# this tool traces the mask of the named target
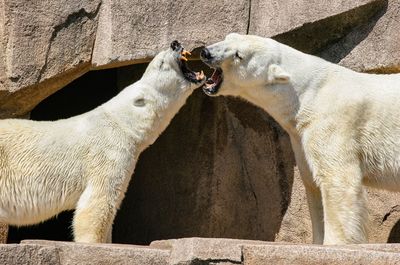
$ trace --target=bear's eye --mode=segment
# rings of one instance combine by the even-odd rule
[[[142,97],[138,97],[140,98],[136,98],[134,101],[134,106],[141,107],[145,106],[145,99]]]
[[[237,52],[236,50],[235,57],[241,60],[243,59],[239,54],[238,50]]]

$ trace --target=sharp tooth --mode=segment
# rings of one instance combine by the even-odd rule
[[[201,72],[196,72],[196,79],[198,80],[202,80],[204,78],[204,74],[202,70]]]
[[[191,55],[191,53],[189,51],[185,50],[184,50],[180,53],[184,56]]]
[[[184,49],[181,53],[181,60],[187,61],[189,60],[185,57],[192,54],[191,53],[185,50]]]

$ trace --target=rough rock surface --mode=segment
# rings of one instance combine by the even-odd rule
[[[181,239],[176,239],[159,241],[155,241],[150,244],[150,247],[155,247],[159,248],[170,249],[171,251],[169,259],[170,264],[193,264],[195,260],[200,263],[207,261],[211,263],[214,262],[223,261],[229,264],[241,264],[242,260],[242,251],[241,249],[242,245],[253,245],[272,244],[274,243],[261,241],[226,239],[220,238],[216,239],[202,238],[183,238]]]
[[[286,211],[283,216],[280,228],[277,234],[276,233],[275,241],[281,242],[302,243],[311,243],[312,239],[312,230],[310,216],[308,210],[307,200],[305,193],[305,189],[302,183],[297,167],[296,166],[294,173],[293,183],[290,203]]]
[[[169,251],[164,249],[155,248],[151,248],[143,246],[123,245],[113,244],[82,244],[66,242],[31,240],[23,242],[21,245],[14,244],[4,245],[0,245],[0,263],[12,265],[36,264],[73,265],[99,264],[141,265],[163,265],[168,264]]]
[[[343,265],[352,265],[381,264],[389,265],[400,264],[399,244],[328,246],[284,244],[270,242],[245,240],[194,238],[179,239],[153,242],[150,246],[145,246],[106,244],[81,244],[66,242],[30,240],[18,244],[0,245],[0,263],[12,265],[39,264],[70,265],[103,264],[162,265],[196,265],[200,264],[227,265],[239,264],[244,265],[262,265],[266,264],[289,265],[295,264],[302,265],[338,264]]]
[[[279,41],[294,47],[308,53],[317,53],[324,49],[329,45],[339,40],[354,28],[367,23],[374,19],[375,15],[382,12],[385,8],[387,0],[360,0],[354,1],[340,0],[332,1],[328,4],[323,1],[314,0],[310,1],[301,0],[289,1],[252,1],[250,25],[249,26],[249,34],[253,34],[268,37],[272,37]]]
[[[383,2],[385,1],[373,0],[359,0],[355,1],[339,0],[333,1],[328,4],[326,2],[315,0],[298,0],[286,1],[272,0],[270,1],[254,0],[251,3],[251,18],[249,28],[249,33],[258,35],[273,36],[292,31],[307,24],[318,23],[322,20],[339,15],[352,10],[361,8],[377,2]]]
[[[8,232],[8,226],[4,224],[1,224],[0,222],[0,244],[5,243],[7,242]]]
[[[246,33],[249,13],[249,0],[239,0],[232,4],[230,0],[215,1],[203,0],[177,1],[173,0],[161,1],[156,4],[152,1],[126,0],[119,1],[105,0],[101,11],[99,25],[93,56],[93,66],[97,68],[108,67],[113,67],[123,64],[129,64],[140,61],[147,61],[159,51],[167,47],[173,38],[183,42],[188,50],[218,41],[230,32]],[[213,34],[209,34],[209,28],[218,28]]]
[[[367,23],[354,29],[338,42],[333,45],[322,52],[321,56],[327,59],[358,71],[382,73],[396,73],[400,72],[400,50],[399,46],[400,40],[400,36],[398,33],[400,29],[400,2],[396,0],[385,1],[385,6]]]
[[[55,0],[39,3],[26,0],[0,0],[0,118],[25,114],[41,100],[92,68],[107,68],[146,61],[158,51],[165,48],[172,39],[180,39],[189,50],[217,41],[230,32],[252,33],[274,38],[304,51],[317,54],[329,60],[360,71],[385,73],[400,72],[400,48],[399,44],[400,6],[398,0],[337,0],[328,2],[296,0],[270,1],[242,0],[233,4],[228,1],[164,1],[157,6],[150,2],[106,0],[101,1]],[[311,232],[304,191],[298,176],[287,135],[264,111],[239,100],[226,98],[208,98],[198,91],[191,98],[163,135],[147,150],[142,154],[127,196],[115,223],[114,238],[117,242],[148,243],[156,239],[189,236],[226,237],[294,242],[311,242]],[[371,242],[400,242],[400,200],[399,195],[382,191],[369,191]],[[210,13],[209,4],[214,8]]]
[[[31,109],[41,100],[89,70],[91,62],[91,57],[97,26],[98,13],[100,9],[101,0],[64,0],[35,2],[23,0],[5,0],[0,3],[1,14],[0,22],[0,117],[20,115]]]
[[[242,250],[243,256],[243,265],[262,265],[266,264],[287,265],[291,264],[306,265],[328,265],[332,264],[349,265],[374,264],[379,265],[394,265],[400,263],[400,253],[385,251],[384,247],[382,251],[378,251],[359,247],[352,248],[331,246],[301,245],[266,245],[260,246],[248,245],[244,245]]]

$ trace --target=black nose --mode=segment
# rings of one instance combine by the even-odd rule
[[[180,43],[176,40],[174,40],[170,45],[171,49],[174,51],[179,51],[181,48],[182,47]]]
[[[203,48],[200,53],[200,57],[204,59],[211,59],[212,55],[211,57],[210,51],[206,48]]]

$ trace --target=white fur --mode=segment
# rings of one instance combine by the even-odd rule
[[[112,223],[117,210],[123,198],[139,155],[146,148],[155,141],[181,107],[196,86],[185,80],[177,63],[178,53],[169,49],[158,54],[149,65],[143,77],[137,82],[124,89],[120,94],[92,111],[72,118],[50,122],[43,122],[13,119],[0,120],[0,222],[18,226],[34,224],[45,220],[65,210],[76,208],[73,223],[75,241],[86,242],[101,242],[110,241]]]
[[[363,184],[395,191],[400,191],[400,74],[382,75],[359,73],[301,52],[270,39],[229,33],[225,40],[207,47],[213,59],[208,63],[222,68],[224,80],[217,95],[231,95],[243,98],[264,109],[288,132],[306,190],[313,226],[313,238],[315,243],[334,244],[359,243],[367,241],[366,229],[367,215]],[[236,53],[242,58],[238,60]]]

